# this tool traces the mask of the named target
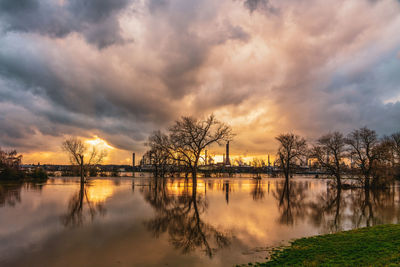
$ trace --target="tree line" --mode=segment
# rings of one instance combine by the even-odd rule
[[[376,188],[386,186],[389,180],[398,179],[400,174],[400,132],[379,138],[376,132],[366,127],[355,129],[346,136],[342,133],[338,131],[321,136],[314,144],[308,145],[306,139],[292,133],[279,135],[276,139],[279,141],[278,158],[286,180],[288,181],[296,165],[305,159],[310,159],[326,171],[328,175],[334,177],[338,188],[343,187],[342,182],[342,178],[354,178],[358,180],[363,187],[367,189],[372,187]]]
[[[389,180],[400,177],[400,132],[379,138],[376,132],[366,127],[354,130],[346,135],[337,131],[322,135],[316,142],[308,142],[305,138],[293,133],[280,134],[276,138],[279,144],[275,163],[282,172],[287,182],[301,163],[309,166],[309,162],[322,169],[325,173],[334,178],[337,187],[341,188],[349,185],[342,182],[343,178],[354,178],[365,188],[386,186]],[[183,117],[168,128],[166,133],[157,131],[150,135],[146,144],[149,149],[145,154],[153,166],[155,176],[164,177],[169,165],[179,165],[190,174],[195,182],[200,159],[204,159],[202,155],[207,146],[215,143],[219,144],[232,140],[234,135],[230,126],[217,120],[214,115],[210,116],[203,120],[190,117]]]
[[[0,180],[29,180],[46,180],[48,177],[46,172],[41,168],[36,168],[33,170],[28,172],[26,171],[22,171],[20,167],[21,161],[23,156],[15,150],[11,150],[7,151],[0,148]]]

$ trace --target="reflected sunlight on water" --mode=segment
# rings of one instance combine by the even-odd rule
[[[108,198],[112,196],[114,192],[115,185],[112,181],[108,180],[96,180],[91,182],[89,186],[87,186],[87,192],[86,190],[88,201],[89,201],[93,203],[100,203],[105,202]]]

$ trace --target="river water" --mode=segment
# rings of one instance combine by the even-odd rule
[[[189,179],[158,180],[142,177],[138,178],[96,178],[81,186],[77,178],[52,178],[43,184],[19,183],[0,183],[0,266],[227,266],[265,260],[272,247],[286,244],[290,241],[297,238],[386,223],[398,223],[400,218],[399,194],[400,189],[396,183],[390,189],[366,194],[361,190],[345,190],[338,192],[329,186],[327,180],[294,177],[288,188],[280,178],[264,178],[260,180],[249,178],[219,178],[199,179],[195,187]]]

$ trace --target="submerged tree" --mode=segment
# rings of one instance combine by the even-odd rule
[[[360,176],[360,179],[366,189],[370,188],[372,184],[373,185],[377,185],[379,176],[379,160],[382,160],[383,151],[375,131],[365,127],[353,131],[346,137],[346,142],[349,146],[352,163],[356,166]]]
[[[395,178],[399,179],[400,177],[400,131],[389,136],[385,136],[382,141],[382,145],[384,148],[386,159],[390,166],[389,168],[391,169],[391,173]]]
[[[90,148],[81,140],[75,137],[70,138],[65,140],[62,144],[62,148],[69,156],[71,164],[79,166],[79,171],[81,179],[82,184],[85,180],[85,176],[88,168],[101,163],[106,155],[106,151],[103,150],[99,151],[94,145]]]
[[[341,132],[335,132],[324,135],[320,138],[318,140],[316,145],[314,145],[311,151],[311,157],[317,160],[318,163],[331,175],[335,177],[336,181],[337,188],[341,189],[341,181],[343,173],[346,167],[344,163],[346,156],[346,140]]]
[[[170,151],[168,150],[169,144],[169,140],[168,136],[164,134],[160,131],[155,131],[148,139],[146,144],[149,148],[145,155],[145,157],[149,158],[150,162],[154,169],[154,173],[155,177],[164,177],[167,171],[168,164],[172,159]]]
[[[227,141],[231,140],[233,136],[231,127],[217,120],[214,115],[211,115],[204,120],[200,120],[193,117],[183,117],[179,120],[177,120],[173,126],[169,128],[169,136],[172,153],[179,161],[184,163],[191,171],[193,179],[193,182],[196,182],[196,177],[198,168],[199,160],[203,152],[206,147],[215,143],[221,145],[223,141]]]
[[[165,152],[169,155],[169,159],[181,165],[192,173],[193,183],[196,183],[196,177],[198,169],[199,161],[203,152],[206,147],[216,143],[221,145],[223,141],[228,141],[232,139],[233,135],[231,127],[217,120],[214,115],[210,115],[209,117],[203,120],[192,117],[183,117],[175,122],[168,130],[168,135],[157,132],[150,137],[151,146],[164,155]]]
[[[284,173],[286,182],[288,182],[294,166],[296,160],[300,160],[302,156],[307,155],[307,144],[305,139],[297,135],[290,133],[286,134],[282,134],[275,138],[280,142],[280,144],[277,155],[279,164],[282,169]]]

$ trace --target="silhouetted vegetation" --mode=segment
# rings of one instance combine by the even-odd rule
[[[106,151],[103,150],[99,151],[97,147],[93,146],[90,148],[81,140],[75,137],[71,137],[62,143],[62,149],[69,155],[71,164],[79,166],[79,174],[81,178],[81,182],[84,182],[87,175],[89,171],[93,169],[97,164],[101,163],[106,155]]]
[[[316,160],[320,166],[321,166],[326,170],[328,174],[336,178],[336,184],[339,189],[342,187],[341,181],[344,173],[347,168],[344,161],[346,157],[346,140],[341,132],[335,132],[324,135],[318,139],[317,144],[312,147],[311,151],[310,156]]]
[[[167,163],[184,167],[182,169],[186,170],[186,177],[189,171],[195,184],[200,159],[206,147],[215,143],[222,144],[222,142],[231,140],[233,136],[231,128],[227,125],[217,120],[214,115],[210,115],[209,117],[203,120],[197,119],[193,117],[183,117],[175,122],[168,130],[168,135],[158,131],[150,135],[147,145],[151,148],[147,153],[150,165],[156,166],[155,171],[157,176],[165,174]]]
[[[296,160],[301,160],[301,157],[305,156],[307,152],[307,144],[305,139],[297,135],[290,133],[286,134],[282,134],[275,138],[279,141],[279,148],[277,154],[278,161],[279,165],[283,172],[287,183],[291,175],[295,166]]]
[[[28,179],[38,181],[45,181],[48,177],[47,172],[43,168],[37,167],[33,169],[25,170],[22,169],[21,166],[22,155],[19,155],[16,150],[4,151],[0,147],[0,180],[15,181],[19,181]]]

